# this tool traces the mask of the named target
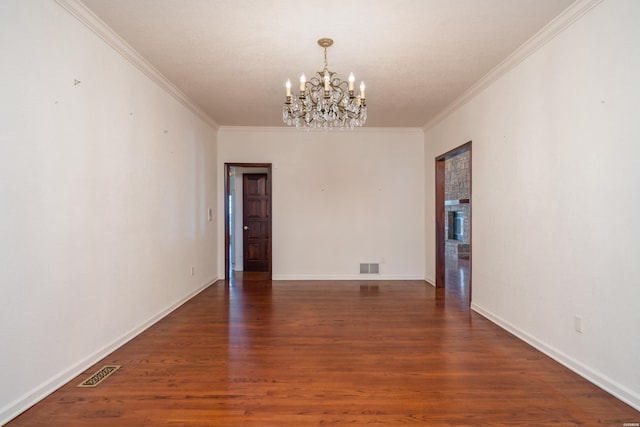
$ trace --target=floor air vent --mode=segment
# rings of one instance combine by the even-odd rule
[[[360,266],[360,274],[379,274],[379,263],[361,263]]]
[[[92,375],[76,387],[95,387],[121,367],[121,365],[106,365]]]

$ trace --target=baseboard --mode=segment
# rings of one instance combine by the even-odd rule
[[[627,404],[640,411],[640,395],[597,371],[587,366],[555,348],[541,341],[518,328],[496,315],[476,304],[472,302],[471,309],[530,345],[556,361],[574,372]]]
[[[424,281],[424,277],[420,276],[395,276],[393,275],[389,276],[376,274],[359,274],[355,275],[274,275],[271,280],[294,281],[292,280],[303,281],[371,281],[394,280],[402,281],[413,280],[417,280]]]
[[[147,320],[107,345],[76,363],[64,371],[53,377],[31,391],[25,394],[6,406],[0,409],[0,426],[5,424],[61,387],[126,343],[134,338],[189,300],[204,290],[218,281],[218,276],[207,281],[196,289],[151,317]]]

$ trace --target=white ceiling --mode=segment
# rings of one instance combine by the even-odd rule
[[[333,1],[301,0],[81,0],[89,8],[221,126],[283,126],[281,112],[284,99],[284,82],[289,78],[295,83],[303,71],[308,76],[323,68],[323,49],[316,44],[320,37],[334,38],[334,45],[328,49],[329,68],[345,79],[350,71],[367,84],[368,121],[365,126],[396,127],[421,127],[569,6],[574,0],[355,0]]]

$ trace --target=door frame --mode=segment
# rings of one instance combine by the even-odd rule
[[[472,289],[471,285],[472,277],[471,271],[472,259],[472,198],[472,141],[468,142],[445,153],[435,158],[435,218],[436,228],[435,232],[436,240],[436,288],[445,288],[445,232],[444,228],[445,224],[445,160],[468,151],[469,155],[469,205],[470,209],[469,226],[470,233],[469,240],[470,247],[469,264],[469,304],[471,300]]]
[[[225,244],[224,248],[225,258],[225,280],[229,280],[229,269],[230,265],[229,254],[230,241],[229,226],[230,221],[229,216],[229,196],[231,193],[229,178],[232,167],[259,168],[267,168],[267,186],[269,205],[268,211],[269,219],[268,223],[269,241],[267,250],[268,262],[268,280],[272,280],[272,241],[273,237],[272,228],[272,163],[259,163],[225,162],[224,183],[224,214]]]

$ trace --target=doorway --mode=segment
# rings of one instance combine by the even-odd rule
[[[462,145],[436,158],[436,192],[436,288],[445,288],[454,290],[470,304],[471,300],[471,199],[472,181],[471,177],[472,155],[472,141]]]
[[[225,279],[229,280],[236,275],[253,274],[258,274],[267,281],[272,279],[272,193],[271,164],[264,163],[225,163]]]

